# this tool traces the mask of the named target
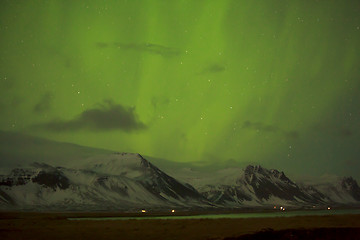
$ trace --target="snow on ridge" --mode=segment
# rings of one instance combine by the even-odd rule
[[[83,162],[74,167],[80,169],[84,169],[92,171],[99,173],[113,175],[119,175],[126,176],[131,178],[138,177],[142,175],[144,170],[149,164],[140,154],[136,153],[120,153],[116,152],[111,154],[98,155],[87,159]]]
[[[39,163],[35,163],[28,169],[14,169],[10,175],[1,176],[0,181],[0,208],[13,203],[20,209],[41,208],[43,207],[61,209],[63,205],[67,209],[77,209],[83,207],[94,209],[111,209],[115,208],[161,206],[169,205],[176,206],[209,206],[208,202],[192,187],[181,183],[160,170],[142,157],[140,154],[132,153],[114,153],[90,158],[85,162],[78,163],[76,168],[55,167],[45,164]],[[8,197],[12,201],[7,201]]]
[[[198,172],[191,169],[178,169],[176,178],[171,177],[143,158],[139,153],[111,153],[92,157],[77,163],[77,167],[73,168],[55,167],[40,163],[34,163],[31,168],[15,169],[9,175],[0,177],[0,207],[4,204],[10,204],[9,197],[21,208],[44,206],[51,207],[79,208],[84,207],[94,209],[99,208],[123,208],[141,206],[179,206],[204,207],[215,206],[220,207],[265,206],[282,204],[289,206],[308,205],[315,202],[320,204],[331,203],[359,203],[360,192],[356,192],[359,188],[355,180],[351,178],[344,178],[342,182],[317,186],[298,186],[293,182],[282,172],[275,169],[267,169],[260,166],[249,166],[244,169],[236,168],[223,169],[210,173]],[[180,181],[175,179],[182,175]],[[188,181],[191,185],[183,183]]]

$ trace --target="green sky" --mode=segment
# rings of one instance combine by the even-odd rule
[[[225,0],[167,1],[163,0],[135,1],[77,1],[3,0],[0,5],[0,130],[16,131],[56,140],[126,152],[135,152],[180,162],[207,161],[220,164],[253,162],[299,174],[313,174],[334,173],[356,175],[360,166],[360,43],[360,1],[295,1],[266,0],[260,1]]]

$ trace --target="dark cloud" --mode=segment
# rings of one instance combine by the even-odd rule
[[[315,134],[319,134],[332,136],[339,137],[349,137],[353,136],[355,132],[349,128],[348,127],[340,126],[335,124],[325,123],[317,123],[310,128],[310,131]]]
[[[146,52],[151,54],[160,55],[164,57],[170,57],[177,56],[181,54],[180,50],[176,48],[173,48],[157,44],[147,43],[124,43],[116,42],[112,44],[107,43],[103,42],[97,42],[96,45],[99,48],[116,47],[123,50],[129,50],[142,52]]]
[[[10,91],[15,89],[17,84],[16,79],[12,77],[8,76],[0,76],[0,96],[2,96],[2,99],[0,99],[0,112],[4,112],[10,110],[19,106],[23,101],[23,97],[14,95],[15,94],[10,94]]]
[[[15,96],[11,98],[12,99],[1,101],[0,99],[0,112],[4,112],[6,111],[13,110],[23,103],[24,101],[23,97]]]
[[[338,131],[338,135],[342,137],[348,137],[353,135],[354,134],[352,130],[345,128],[340,128]]]
[[[132,50],[146,52],[153,54],[162,55],[160,56],[169,57],[176,56],[180,55],[180,50],[175,48],[172,48],[161,45],[148,43],[142,44],[131,44],[115,43],[116,46],[122,49],[127,50]]]
[[[37,127],[48,130],[57,132],[66,131],[74,131],[83,130],[83,129],[96,131],[117,130],[121,130],[127,132],[138,130],[146,129],[148,127],[146,125],[138,120],[135,112],[135,108],[131,107],[125,107],[119,104],[115,104],[111,101],[107,100],[97,108],[89,109],[84,111],[77,117],[71,120],[54,120],[50,122],[38,125]]]
[[[359,161],[355,160],[351,160],[347,159],[348,160],[344,160],[343,163],[348,166],[351,167],[357,167],[355,166],[359,165]]]
[[[297,131],[290,131],[288,132],[284,132],[285,136],[288,138],[290,138],[295,139],[299,137],[299,135]]]
[[[245,121],[243,124],[243,128],[248,129],[252,129],[261,131],[270,132],[275,132],[279,131],[279,128],[273,125],[267,125],[260,122],[255,122]]]
[[[20,104],[24,102],[24,99],[21,97],[13,97],[9,103],[9,106],[13,108],[15,108],[19,106]]]
[[[166,106],[170,103],[170,99],[166,97],[162,96],[154,97],[156,96],[152,97],[151,102],[151,103],[155,110],[157,110],[159,106]]]
[[[184,142],[184,143],[188,142],[188,139],[187,134],[183,133],[180,135],[180,141]]]
[[[34,106],[33,111],[33,112],[38,113],[42,113],[50,110],[51,108],[52,98],[52,94],[48,92],[49,93],[45,93],[40,99],[38,103]]]
[[[109,44],[107,43],[101,42],[97,42],[96,45],[98,48],[105,48],[109,47]]]
[[[212,64],[203,69],[202,73],[217,73],[222,72],[226,70],[225,66],[218,64]]]
[[[14,88],[16,82],[15,82],[14,78],[10,77],[0,77],[0,86],[2,90],[8,90]]]
[[[250,129],[259,131],[263,132],[274,133],[279,133],[285,136],[285,137],[295,139],[299,137],[299,135],[297,131],[286,131],[282,129],[277,126],[273,125],[268,125],[261,122],[257,122],[245,121],[243,124],[243,128],[246,129]]]
[[[77,69],[78,65],[78,63],[76,59],[72,56],[67,54],[65,54],[63,49],[56,45],[57,46],[53,45],[55,46],[51,46],[44,49],[46,49],[46,54],[50,56],[48,57],[51,59],[55,59],[61,63],[62,63],[65,68],[73,68]]]

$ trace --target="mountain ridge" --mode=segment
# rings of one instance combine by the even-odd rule
[[[345,177],[335,185],[329,184],[324,186],[298,185],[292,181],[282,172],[275,169],[266,169],[259,165],[255,166],[250,165],[246,167],[233,184],[206,184],[197,188],[188,183],[184,184],[162,171],[139,154],[127,153],[112,153],[107,159],[101,158],[97,164],[93,159],[84,168],[76,168],[56,167],[42,163],[35,163],[27,168],[15,168],[7,175],[0,175],[0,208],[33,209],[95,210],[117,209],[122,211],[143,208],[155,208],[211,209],[219,209],[253,207],[265,207],[281,205],[296,208],[307,208],[311,206],[331,206],[359,205],[360,189],[356,181],[351,177]],[[116,174],[112,171],[106,171],[102,168],[105,162],[106,170],[110,164],[115,169],[119,169],[124,165],[123,171]],[[115,163],[114,159],[119,159]]]
[[[83,207],[93,209],[119,209],[124,210],[145,207],[161,207],[170,206],[185,207],[210,206],[210,203],[190,185],[184,185],[162,171],[138,154],[123,154],[115,153],[108,156],[109,162],[113,162],[114,158],[118,159],[121,165],[127,165],[126,171],[133,171],[130,174],[107,172],[97,166],[102,166],[101,162],[97,164],[92,168],[78,168],[54,167],[50,165],[41,163],[35,163],[26,169],[16,168],[11,171],[9,175],[4,175],[0,176],[0,201],[5,209],[12,202],[12,207],[16,207],[25,209],[29,208],[82,209]],[[105,163],[107,159],[102,158],[101,161]]]
[[[268,207],[281,204],[295,208],[330,205],[334,206],[359,205],[360,201],[360,189],[355,179],[351,177],[345,177],[335,182],[326,181],[320,184],[312,183],[297,183],[289,178],[282,170],[264,168],[260,165],[248,165],[243,168],[235,167],[206,173],[190,168],[184,168],[187,164],[177,164],[170,174],[157,166],[138,153],[123,153],[89,148],[74,144],[62,143],[30,136],[24,137],[20,134],[6,133],[0,130],[0,157],[2,161],[1,166],[6,168],[0,176],[0,209],[32,209],[79,210],[84,211],[114,209],[125,211],[143,208],[152,208],[215,209],[253,207]],[[55,156],[54,148],[63,150],[59,156]]]

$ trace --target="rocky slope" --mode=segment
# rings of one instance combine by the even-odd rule
[[[9,174],[0,177],[0,204],[4,208],[15,208],[28,209],[37,208],[71,210],[81,210],[96,209],[100,210],[113,209],[119,209],[123,210],[147,208],[182,207],[206,207],[210,206],[208,201],[192,187],[181,183],[160,170],[138,154],[120,153],[89,159],[88,164],[79,168],[54,167],[46,164],[34,164],[30,167],[13,169]]]
[[[267,169],[260,166],[256,166],[248,165],[245,169],[238,173],[238,177],[231,183],[222,184],[220,180],[215,184],[206,184],[198,187],[198,190],[208,199],[214,203],[223,206],[241,207],[242,206],[254,206],[283,205],[295,207],[308,207],[316,205],[343,205],[360,204],[359,199],[360,189],[353,178],[344,178],[340,181],[335,183],[329,183],[325,185],[299,185],[290,180],[284,173],[274,169]],[[229,176],[233,179],[235,177]]]
[[[14,133],[0,131],[0,188],[0,209],[20,209],[85,210],[115,210],[130,211],[146,208],[168,209],[175,208],[197,209],[212,208],[270,207],[274,205],[279,205],[297,207],[305,207],[335,205],[360,206],[360,189],[355,179],[347,177],[334,182],[326,181],[320,184],[299,184],[287,177],[284,172],[272,169],[249,165],[243,169],[234,167],[214,171],[206,173],[168,161],[167,174],[138,154],[128,153],[115,153],[105,150],[90,148],[67,143],[62,143],[35,137]]]

